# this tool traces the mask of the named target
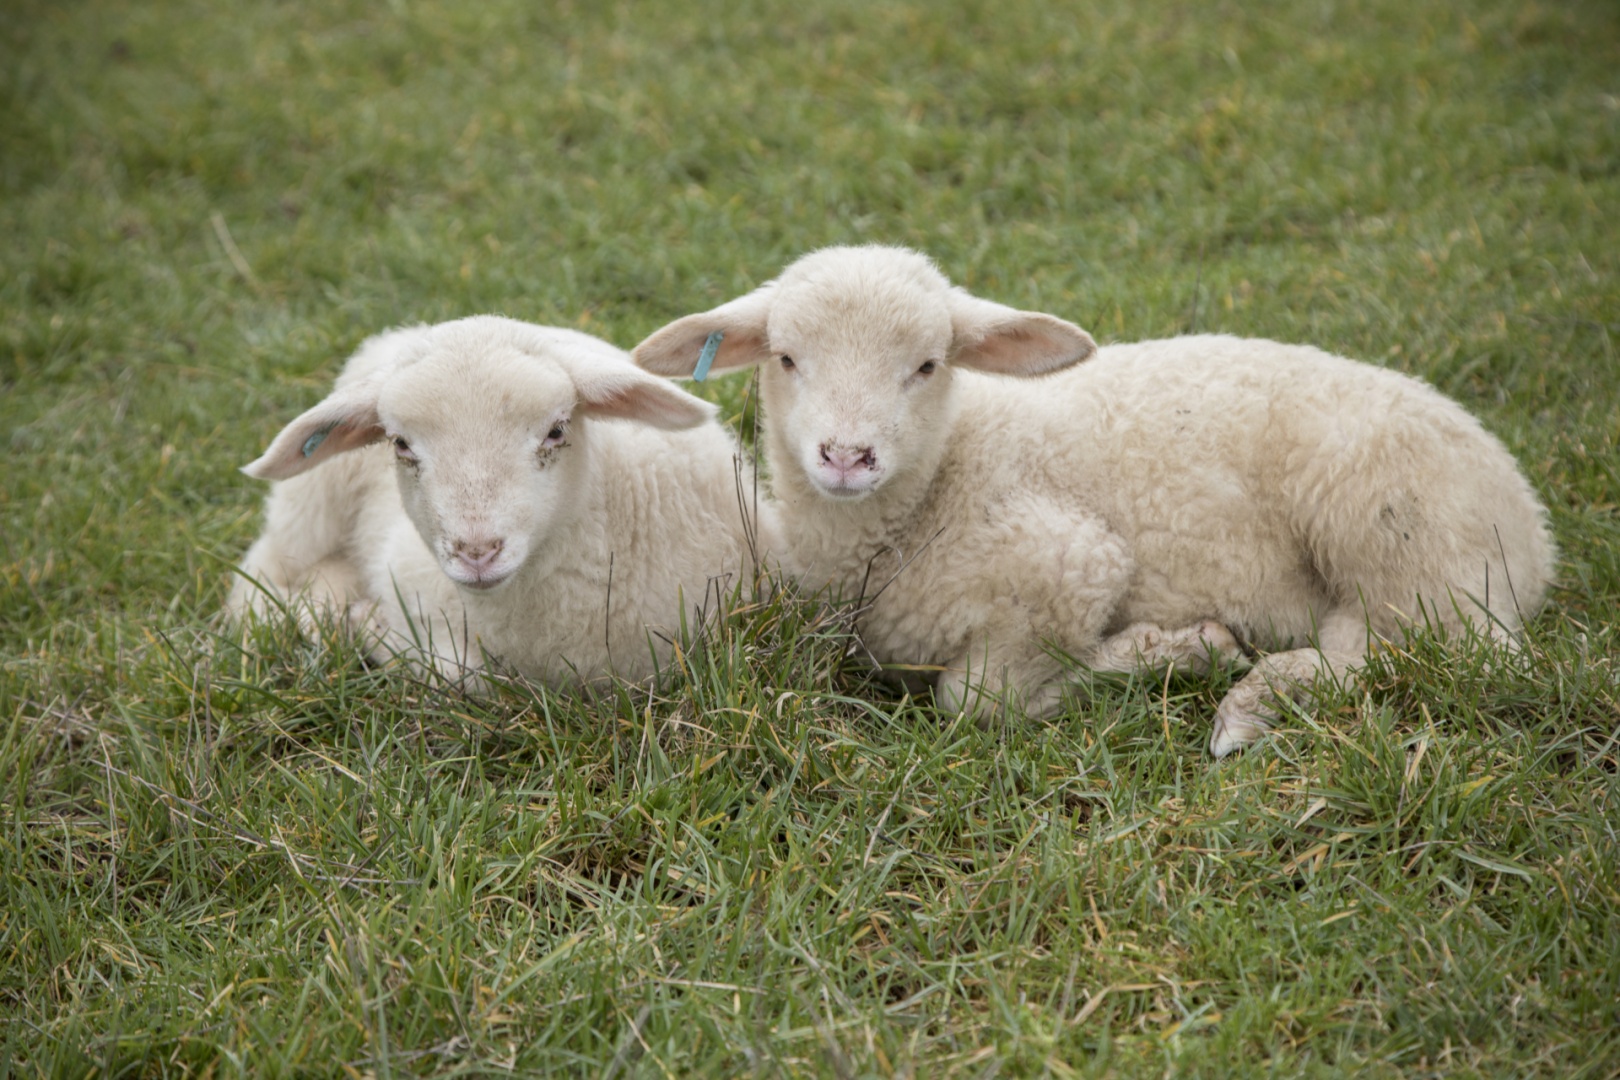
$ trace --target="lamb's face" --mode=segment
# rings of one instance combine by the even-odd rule
[[[448,349],[435,350],[391,379],[379,398],[378,414],[396,460],[400,493],[407,514],[446,575],[460,586],[477,591],[495,590],[510,580],[547,536],[576,513],[585,469],[584,422],[574,416],[577,401],[574,383],[558,365],[509,347],[456,353]]]
[[[1027,378],[1057,371],[1092,356],[1097,346],[1080,327],[1044,313],[1017,310],[955,289],[925,256],[899,247],[830,247],[796,260],[779,278],[719,307],[673,321],[638,344],[633,357],[642,368],[664,375],[692,375],[702,355],[713,372],[760,363],[769,457],[779,478],[802,477],[819,496],[844,502],[867,498],[903,476],[922,477],[936,467],[954,424],[950,398],[953,367]]]
[[[631,365],[625,353],[590,335],[493,316],[477,316],[448,323],[393,330],[367,340],[353,356],[328,397],[286,425],[260,457],[243,468],[248,475],[276,482],[291,479],[340,455],[385,439],[393,447],[404,511],[449,578],[470,590],[493,590],[512,579],[539,548],[587,509],[588,494],[605,466],[592,466],[587,444],[588,425],[598,420],[640,423],[669,432],[713,422],[715,407]]]
[[[938,447],[947,434],[946,410],[951,378],[952,323],[944,283],[855,275],[796,280],[785,277],[778,289],[768,322],[768,356],[763,362],[762,389],[776,468],[795,467],[818,494],[834,500],[859,500],[871,495],[896,478],[938,460]]]

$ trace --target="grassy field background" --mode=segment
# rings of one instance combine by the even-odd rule
[[[68,1076],[497,1073],[606,1075],[1620,1075],[1620,633],[1620,12],[1607,0],[1204,4],[1168,0],[593,4],[15,0],[0,22],[0,1072]],[[1417,639],[1257,749],[1217,766],[1203,750],[1223,681],[1097,679],[1060,719],[980,730],[866,683],[837,621],[784,601],[716,623],[679,672],[585,700],[514,686],[474,701],[365,665],[342,639],[231,631],[216,617],[230,565],[254,535],[262,489],[234,471],[322,390],[359,339],[388,325],[489,311],[587,329],[628,347],[668,319],[747,290],[813,246],[864,240],[915,244],[979,294],[1073,319],[1108,341],[1213,329],[1311,343],[1424,376],[1485,418],[1546,498],[1563,551],[1560,589],[1514,662]],[[735,416],[745,383],[714,389]]]

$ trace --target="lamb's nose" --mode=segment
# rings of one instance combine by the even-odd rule
[[[498,538],[473,541],[457,541],[454,545],[454,551],[458,558],[472,570],[479,573],[489,569],[504,547],[504,541]]]
[[[875,453],[872,447],[848,447],[825,442],[819,447],[820,456],[823,462],[832,466],[842,474],[846,475],[859,470],[869,470],[875,468],[876,462]]]

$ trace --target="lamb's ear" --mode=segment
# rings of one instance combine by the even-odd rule
[[[767,323],[774,289],[774,283],[769,283],[752,292],[706,312],[683,317],[655,332],[634,348],[632,358],[640,367],[660,375],[683,377],[692,376],[711,334],[723,333],[709,370],[719,372],[759,363],[768,357]]]
[[[615,364],[609,367],[595,367],[585,372],[576,371],[573,376],[582,411],[588,416],[634,420],[665,430],[681,430],[696,427],[713,419],[717,412],[715,406],[682,390],[671,382],[625,364]]]
[[[378,414],[379,395],[390,374],[416,357],[427,338],[429,327],[419,326],[388,331],[367,339],[345,365],[344,371],[330,395],[282,429],[262,456],[240,470],[258,479],[279,480],[298,475],[340,453],[353,450],[385,437]]]
[[[951,362],[969,368],[1006,375],[1033,376],[1059,370],[1090,358],[1098,348],[1090,335],[1076,325],[1044,313],[1022,311],[976,297],[958,288],[953,288],[950,302],[953,334]]]
[[[299,474],[338,454],[361,447],[382,438],[384,434],[377,412],[378,395],[375,387],[363,385],[337,389],[329,397],[294,420],[279,433],[262,456],[242,468],[242,472],[255,479],[282,480]]]

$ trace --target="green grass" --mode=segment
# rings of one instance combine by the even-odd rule
[[[1620,14],[1605,0],[1228,4],[953,0],[952,4],[359,2],[253,4],[17,0],[0,21],[0,882],[0,1068],[24,1075],[566,1073],[586,1075],[1620,1075],[1620,360]],[[1115,341],[1210,329],[1308,342],[1419,374],[1465,403],[1511,446],[1550,506],[1563,553],[1560,588],[1515,661],[1417,638],[1256,750],[1218,765],[1203,750],[1222,680],[1097,679],[1059,720],[976,729],[867,682],[838,620],[786,599],[721,619],[662,682],[579,699],[512,685],[478,701],[362,664],[350,644],[270,626],[238,635],[217,618],[229,566],[254,535],[262,489],[234,471],[322,389],[359,339],[390,324],[490,311],[588,329],[628,346],[668,319],[736,295],[814,245],[869,240],[915,244],[982,295],[1064,315]],[[742,383],[715,389],[735,416]]]

